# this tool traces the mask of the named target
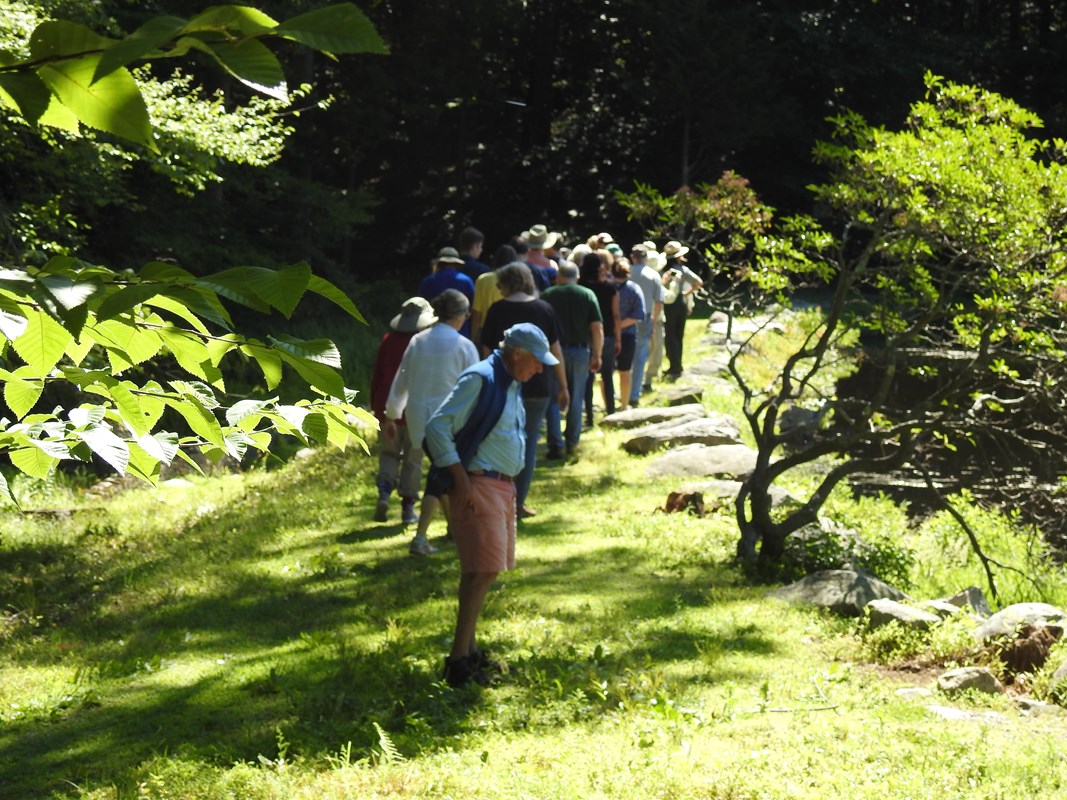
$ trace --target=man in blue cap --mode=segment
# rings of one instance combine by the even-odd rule
[[[519,392],[520,384],[542,371],[543,367],[559,364],[542,329],[531,323],[519,323],[504,331],[503,347],[463,372],[449,395],[427,423],[425,435],[435,471],[443,476],[450,498],[450,528],[457,548],[461,569],[457,621],[452,649],[445,661],[444,678],[453,688],[473,682],[488,683],[487,670],[498,668],[476,644],[475,629],[487,592],[500,572],[515,566],[516,497],[514,480],[525,464],[525,410]]]

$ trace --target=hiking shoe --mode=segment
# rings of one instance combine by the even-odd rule
[[[553,448],[549,448],[546,454],[546,460],[559,460],[563,458],[564,454],[562,449],[558,447]]]
[[[432,555],[438,552],[438,548],[428,542],[426,539],[415,538],[409,546],[409,554],[416,556],[427,556]]]
[[[377,502],[373,519],[378,522],[386,522],[388,517],[389,501],[388,496],[384,497],[379,496]]]
[[[411,524],[416,524],[419,519],[419,515],[415,508],[414,500],[409,502],[407,501],[402,502],[401,511],[401,522],[406,525]]]
[[[472,656],[467,656],[456,659],[445,657],[443,676],[444,680],[453,688],[461,688],[473,682],[483,686],[489,685],[489,678],[478,664],[474,662]]]

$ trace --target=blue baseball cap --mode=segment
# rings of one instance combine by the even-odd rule
[[[549,350],[550,345],[543,331],[533,323],[518,323],[504,331],[504,346],[508,348],[521,349],[530,352],[544,364],[550,366],[558,365],[559,361]]]

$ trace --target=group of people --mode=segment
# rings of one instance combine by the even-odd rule
[[[583,427],[594,424],[592,397],[598,375],[606,414],[637,405],[659,366],[658,351],[667,353],[667,379],[681,375],[683,326],[703,281],[685,265],[688,248],[673,240],[659,253],[650,241],[630,248],[629,257],[608,233],[600,233],[569,249],[545,225],[536,225],[494,252],[492,267],[481,262],[485,237],[473,227],[463,230],[455,247],[441,248],[416,297],[406,300],[381,342],[372,379],[372,407],[382,426],[375,520],[386,521],[393,490],[400,495],[402,523],[418,525],[409,552],[424,556],[437,552],[426,535],[437,510],[443,510],[460,559],[459,611],[453,647],[445,662],[444,678],[453,686],[484,681],[496,665],[476,643],[474,633],[484,599],[498,572],[514,566],[515,521],[536,515],[526,502],[534,472],[541,425],[547,430],[549,460],[576,454]],[[420,506],[416,513],[424,452],[432,458]],[[619,400],[616,404],[614,373],[619,373]]]

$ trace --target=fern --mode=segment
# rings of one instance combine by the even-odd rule
[[[389,764],[403,762],[404,758],[387,733],[376,721],[373,725],[379,737],[380,757],[381,763]]]

